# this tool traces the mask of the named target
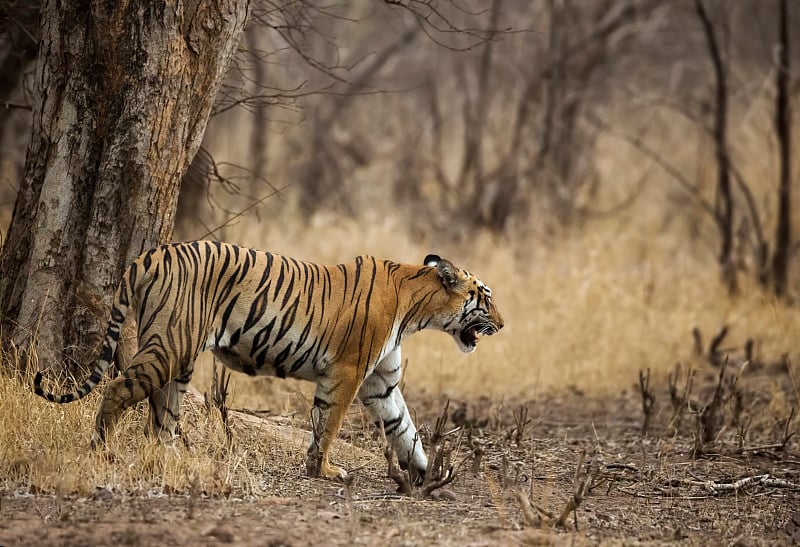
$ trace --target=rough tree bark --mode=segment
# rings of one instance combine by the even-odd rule
[[[5,6],[0,6],[0,130],[4,129],[7,118],[17,108],[28,108],[27,104],[14,104],[16,99],[15,94],[19,92],[23,77],[36,58],[38,39],[38,20],[39,12],[38,5],[33,2],[18,0],[13,0]]]
[[[36,93],[32,136],[29,144],[25,170],[8,236],[0,254],[0,310],[4,340],[25,351],[36,341],[42,367],[64,364],[64,356],[73,364],[86,362],[99,345],[116,283],[126,264],[143,250],[171,238],[180,181],[200,143],[215,96],[250,12],[250,0],[167,1],[133,0],[123,2],[46,0],[42,6],[40,47],[35,78]]]

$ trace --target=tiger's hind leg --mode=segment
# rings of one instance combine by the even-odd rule
[[[133,359],[130,367],[123,371],[121,375],[107,384],[96,418],[96,427],[92,442],[92,448],[104,443],[108,434],[119,419],[124,411],[140,401],[152,396],[155,391],[165,386],[169,380],[167,373],[151,355],[139,353]]]
[[[191,378],[191,370],[178,378],[169,382],[161,388],[155,390],[149,398],[150,414],[149,433],[155,434],[161,443],[171,444],[180,433],[179,421],[181,403],[186,392]]]
[[[402,468],[410,467],[418,481],[423,478],[427,467],[427,460],[422,444],[399,387],[402,373],[400,347],[380,361],[373,372],[364,381],[358,393],[359,398],[372,415],[378,427],[383,426],[388,441],[394,449]]]

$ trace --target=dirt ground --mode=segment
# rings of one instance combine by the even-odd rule
[[[800,543],[800,453],[795,437],[780,447],[787,432],[797,431],[796,418],[786,426],[788,406],[775,409],[776,393],[791,394],[794,389],[785,376],[765,373],[739,380],[736,420],[748,428],[731,423],[731,414],[715,440],[703,446],[703,456],[695,453],[696,417],[687,412],[678,428],[669,426],[673,411],[666,385],[653,387],[656,402],[648,436],[642,436],[642,397],[635,384],[614,397],[594,398],[572,391],[528,401],[451,401],[447,430],[462,428],[446,437],[445,446],[453,446],[452,462],[463,462],[454,481],[424,500],[399,495],[382,458],[355,472],[352,484],[305,478],[301,470],[264,478],[263,493],[242,500],[234,488],[227,497],[196,492],[160,492],[122,493],[99,489],[90,497],[44,495],[24,489],[0,492],[0,545],[154,545],[222,544],[241,545],[485,545],[665,543],[758,545]],[[419,422],[433,425],[446,399],[411,393],[408,398]],[[381,453],[379,440],[361,427],[343,430],[344,439]],[[697,408],[712,395],[716,376],[712,371],[698,380],[690,408]],[[554,524],[581,482],[588,486],[576,512],[560,527]],[[530,502],[527,519],[520,499]],[[305,427],[301,417],[296,418],[298,427]]]

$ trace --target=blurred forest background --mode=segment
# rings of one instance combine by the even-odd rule
[[[797,204],[800,40],[800,10],[791,5],[783,25],[779,0],[594,0],[483,0],[446,2],[438,12],[420,0],[331,2],[308,0],[285,4],[257,3],[199,151],[182,183],[174,239],[216,238],[320,262],[343,262],[362,252],[411,263],[434,251],[479,275],[493,290],[508,327],[498,336],[483,341],[474,357],[464,362],[446,337],[427,332],[408,341],[408,383],[417,389],[470,395],[511,393],[570,386],[582,390],[614,390],[631,385],[639,368],[665,372],[677,362],[695,359],[692,328],[707,335],[728,324],[730,344],[755,343],[754,361],[797,360],[800,335]],[[7,231],[30,137],[28,81],[36,58],[36,12],[20,1],[2,13],[0,81],[2,152],[0,179],[0,235]]]

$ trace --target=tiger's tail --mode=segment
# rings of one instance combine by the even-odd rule
[[[122,325],[127,314],[131,299],[132,289],[127,281],[136,265],[132,265],[123,277],[117,289],[112,306],[112,310],[99,358],[90,376],[75,392],[59,395],[42,389],[42,372],[38,371],[35,376],[33,384],[35,394],[53,402],[61,404],[68,403],[81,399],[91,392],[99,383],[108,369],[118,346]]]

